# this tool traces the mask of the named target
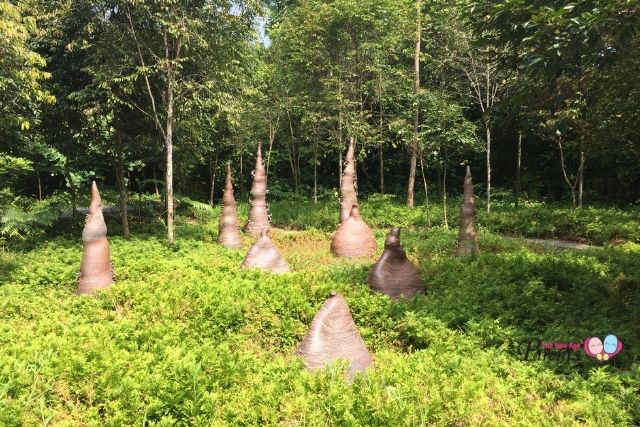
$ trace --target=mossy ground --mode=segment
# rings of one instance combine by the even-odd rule
[[[134,236],[127,241],[116,235],[119,226],[110,222],[110,243],[118,281],[112,289],[94,298],[77,296],[73,293],[82,250],[78,224],[36,244],[10,249],[0,255],[0,425],[347,425],[640,425],[640,246],[631,243],[598,251],[548,251],[504,239],[482,228],[479,235],[482,254],[473,260],[455,258],[455,231],[441,226],[428,228],[410,211],[382,200],[363,204],[363,216],[373,224],[381,251],[387,224],[395,219],[407,228],[401,237],[410,258],[420,266],[427,285],[427,294],[399,303],[367,290],[367,272],[376,258],[344,261],[329,255],[330,231],[337,221],[335,205],[325,204],[314,210],[273,204],[274,239],[295,272],[278,276],[239,268],[251,240],[247,238],[243,250],[228,250],[216,244],[217,216],[200,219],[180,218],[175,247],[165,245],[161,224],[148,220],[132,223]],[[294,352],[317,309],[334,288],[346,297],[362,336],[375,357],[375,366],[367,375],[345,383],[340,364],[318,373],[307,373]],[[534,337],[550,340],[571,341],[615,332],[626,345],[613,364],[604,365],[583,356],[571,362],[523,360],[507,343]]]

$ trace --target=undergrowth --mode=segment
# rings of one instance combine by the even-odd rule
[[[179,218],[177,245],[170,247],[165,244],[163,223],[153,218],[132,222],[132,239],[119,238],[117,220],[109,218],[110,242],[118,283],[109,291],[93,298],[75,296],[74,289],[82,251],[79,223],[71,223],[38,241],[17,244],[0,256],[0,425],[249,425],[272,424],[297,425],[640,425],[640,245],[630,243],[602,250],[549,252],[500,237],[481,227],[479,258],[462,260],[455,257],[455,230],[436,225],[427,229],[422,209],[411,211],[380,197],[363,204],[363,217],[374,226],[380,248],[389,225],[404,225],[403,242],[410,258],[421,268],[428,291],[411,301],[395,302],[367,290],[367,273],[375,258],[353,261],[339,260],[329,255],[329,239],[337,221],[337,209],[327,204],[313,210],[303,203],[272,202],[273,238],[295,272],[278,276],[238,267],[252,239],[247,238],[243,250],[228,250],[216,245],[218,210],[185,201],[181,213],[195,212]],[[294,352],[315,313],[332,289],[345,295],[362,336],[375,358],[374,368],[351,384],[345,381],[340,363],[319,373],[307,373]],[[533,338],[572,342],[613,332],[624,341],[624,350],[605,366],[583,355],[572,361],[526,360],[507,344]],[[240,205],[241,224],[246,218],[246,205]]]

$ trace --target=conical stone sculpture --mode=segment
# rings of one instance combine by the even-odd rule
[[[479,249],[476,239],[475,221],[476,211],[473,189],[472,179],[470,167],[467,165],[464,183],[464,191],[463,200],[460,211],[460,226],[456,252],[458,256],[475,255],[479,253]]]
[[[286,260],[284,259],[268,236],[268,232],[264,229],[261,236],[250,248],[242,264],[243,267],[250,268],[257,268],[275,273],[285,273],[290,271],[290,268]]]
[[[401,245],[399,236],[401,228],[395,227],[389,233],[386,238],[385,243],[384,250],[380,258],[372,268],[368,279],[371,289],[381,292],[395,299],[405,297],[410,297],[424,289],[424,284],[417,269],[408,259]]]
[[[251,204],[248,221],[245,228],[246,232],[255,237],[260,236],[263,230],[268,231],[270,227],[266,201],[267,185],[267,180],[265,168],[263,162],[260,143],[258,146],[255,169],[253,173],[253,181],[251,191]]]
[[[77,281],[77,294],[93,294],[99,291],[110,287],[114,282],[114,275],[110,257],[109,244],[107,238],[107,228],[103,216],[101,198],[94,180],[91,189],[91,200],[82,235],[83,241],[83,257],[80,272]]]
[[[312,320],[309,330],[297,350],[297,354],[303,357],[305,366],[310,370],[319,369],[339,359],[345,359],[349,364],[349,376],[351,377],[357,372],[364,372],[372,363],[372,358],[353,320],[348,304],[342,296],[332,291],[330,298],[323,305]]]
[[[362,220],[357,205],[352,205],[350,216],[340,224],[333,237],[331,245],[331,250],[334,255],[338,257],[363,257],[372,256],[378,247],[373,233],[369,226]]]
[[[237,217],[236,204],[232,182],[231,171],[230,164],[227,164],[226,182],[223,197],[223,208],[219,223],[219,232],[217,242],[228,248],[238,248],[244,243],[237,222]]]
[[[357,205],[357,196],[355,188],[355,184],[356,180],[355,175],[355,141],[353,137],[350,140],[349,146],[347,151],[345,165],[342,178],[340,192],[341,199],[340,218],[341,223],[345,221],[350,215],[351,209],[353,205]]]

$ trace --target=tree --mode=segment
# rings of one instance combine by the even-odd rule
[[[195,4],[186,0],[148,1],[123,0],[118,3],[118,12],[125,15],[124,27],[131,38],[138,62],[132,75],[144,80],[149,106],[136,106],[152,120],[163,141],[166,155],[165,188],[167,199],[167,234],[169,243],[175,242],[174,221],[173,158],[176,111],[187,99],[211,89],[215,85],[206,69],[213,62],[229,62],[233,57],[233,47],[239,40],[246,40],[253,36],[252,20],[255,14],[256,4],[245,1],[215,0],[206,1]]]

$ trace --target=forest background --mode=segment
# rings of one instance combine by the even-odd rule
[[[117,189],[124,233],[128,235],[127,207],[131,193],[163,194],[168,240],[174,241],[174,204],[182,202],[215,204],[221,195],[224,166],[231,161],[241,201],[246,199],[257,143],[263,143],[271,198],[336,198],[345,147],[352,138],[356,141],[358,192],[392,194],[409,206],[459,193],[465,163],[472,164],[481,209],[490,212],[492,198],[517,204],[522,197],[570,203],[573,208],[602,203],[634,207],[640,198],[639,80],[640,14],[637,1],[529,1],[285,0],[157,0],[4,0],[0,5],[0,232],[5,240],[23,236],[50,225],[65,209],[74,211],[93,178],[103,187]]]

